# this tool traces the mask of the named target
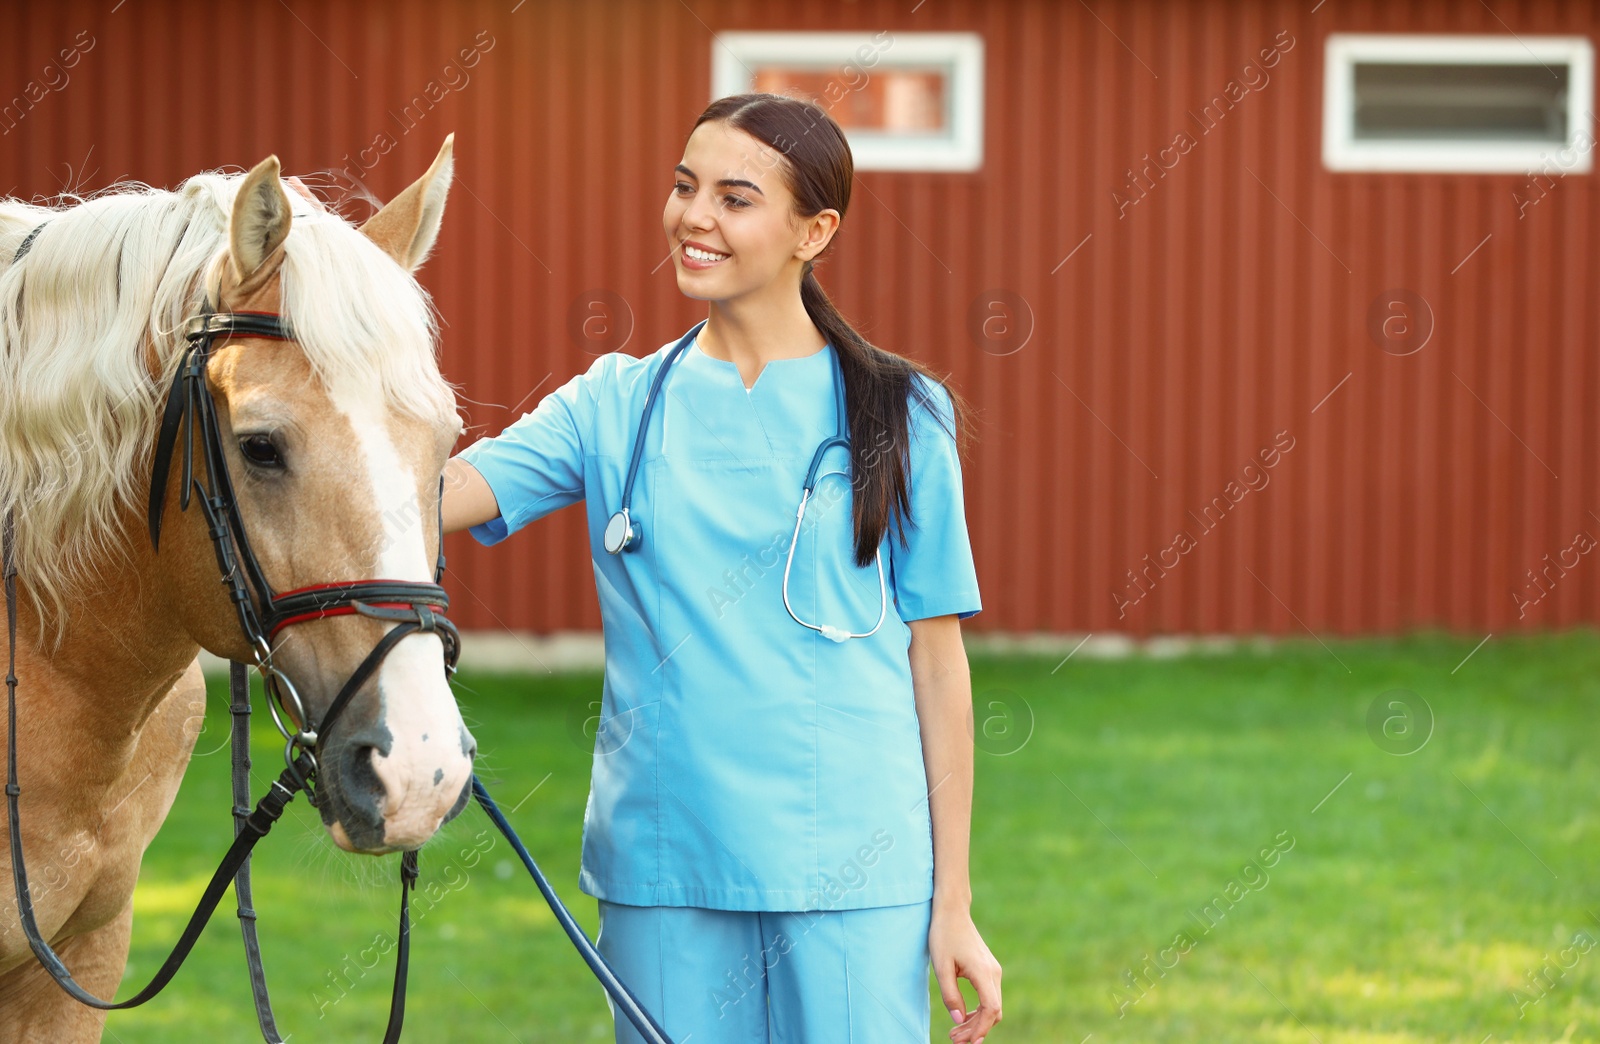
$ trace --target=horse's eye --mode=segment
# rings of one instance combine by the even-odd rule
[[[243,436],[239,441],[240,451],[250,463],[265,468],[280,468],[284,466],[284,462],[279,452],[272,442],[269,436],[261,434]]]

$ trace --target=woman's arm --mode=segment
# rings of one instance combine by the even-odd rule
[[[501,511],[489,484],[472,465],[459,458],[450,458],[444,467],[443,508],[443,528],[445,533],[460,531],[500,517]]]
[[[929,938],[930,958],[946,1005],[958,1026],[949,1035],[959,1044],[977,1044],[1001,1017],[1001,969],[972,922],[969,859],[974,755],[973,712],[970,674],[957,614],[910,621],[910,662],[928,786],[934,858],[934,896]],[[957,981],[966,977],[978,993],[979,1007],[968,1015]]]

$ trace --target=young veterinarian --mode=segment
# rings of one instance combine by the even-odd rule
[[[960,1043],[979,1044],[1001,1016],[1001,970],[971,919],[968,857],[973,765],[970,679],[958,621],[981,609],[965,518],[954,420],[959,402],[920,364],[868,344],[835,309],[811,271],[848,210],[854,163],[842,131],[820,108],[790,97],[751,93],[717,100],[699,118],[675,169],[662,220],[682,294],[709,303],[707,320],[648,356],[604,355],[496,437],[474,443],[447,465],[446,525],[490,545],[560,507],[584,500],[607,648],[603,700],[584,826],[580,888],[599,900],[599,949],[676,1041],[888,1044],[929,1040],[929,960]],[[957,976],[971,982],[980,1006],[966,1012]],[[616,1041],[639,1040],[627,1020],[617,1020]]]

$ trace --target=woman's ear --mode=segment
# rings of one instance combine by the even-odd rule
[[[841,214],[833,208],[826,208],[810,218],[806,219],[805,230],[806,236],[797,249],[796,256],[803,260],[812,260],[823,251],[836,233],[841,221]]]

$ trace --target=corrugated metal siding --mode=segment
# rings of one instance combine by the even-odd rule
[[[568,332],[570,309],[589,290],[617,293],[631,311],[630,353],[653,351],[704,313],[677,293],[658,223],[671,165],[709,92],[711,33],[729,29],[972,30],[986,38],[985,167],[974,175],[863,172],[824,285],[872,339],[945,370],[985,416],[967,471],[968,509],[986,610],[968,625],[986,630],[1349,633],[1441,626],[1472,633],[1600,619],[1600,566],[1586,559],[1521,621],[1510,594],[1582,529],[1600,536],[1597,452],[1588,418],[1597,396],[1594,176],[1569,175],[1520,221],[1513,196],[1522,176],[1327,174],[1320,165],[1322,42],[1328,31],[1595,33],[1600,13],[1580,0],[1511,4],[1309,2],[853,3],[817,10],[801,3],[422,3],[210,5],[208,3],[8,5],[17,31],[0,38],[0,106],[86,28],[97,41],[60,89],[0,139],[0,189],[23,195],[99,187],[122,175],[168,186],[205,167],[249,164],[274,151],[292,173],[347,167],[383,131],[399,141],[363,178],[385,200],[421,173],[447,131],[457,131],[458,176],[439,249],[423,275],[445,318],[446,373],[464,389],[474,432],[495,432],[593,358]],[[462,625],[541,631],[599,626],[580,509],[567,509],[490,552],[452,537],[452,584]],[[1121,219],[1111,197],[1129,169],[1163,146],[1282,29],[1295,39],[1262,90],[1252,92]],[[1296,438],[1263,491],[1250,493],[1121,616],[1114,596],[1171,541],[1278,431]],[[1421,292],[1437,317],[1433,341],[1412,357],[1381,353],[1364,332],[1368,302],[1392,286]],[[1036,327],[1016,354],[988,354],[965,335],[971,302],[993,288],[1023,295]],[[495,42],[469,76],[402,136],[396,116],[483,31]]]

